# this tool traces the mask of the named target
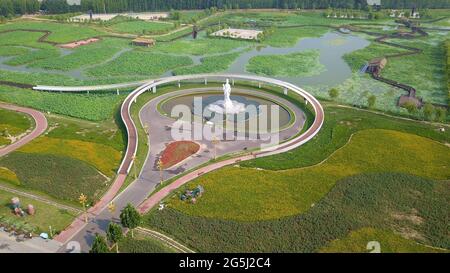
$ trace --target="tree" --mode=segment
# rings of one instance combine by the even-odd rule
[[[333,88],[331,89],[330,89],[328,93],[329,93],[329,97],[334,100],[335,99],[339,96],[339,91],[337,89]]]
[[[134,237],[133,230],[140,224],[141,220],[141,216],[138,211],[134,208],[132,204],[128,203],[124,209],[122,211],[120,215],[121,223],[125,228],[129,228],[131,232],[131,237],[133,238]]]
[[[122,228],[118,225],[112,222],[108,225],[108,226],[106,234],[108,240],[111,244],[115,244],[116,249],[116,253],[120,252],[119,251],[118,246],[119,241],[123,238]]]
[[[376,97],[375,95],[371,95],[370,97],[369,95],[368,102],[368,106],[369,108],[373,108],[375,106],[376,102]]]
[[[105,237],[97,234],[94,240],[93,244],[91,248],[90,253],[108,253],[109,251],[106,241]]]
[[[423,113],[426,120],[432,120],[433,114],[435,111],[434,106],[430,103],[426,103],[423,108]]]
[[[447,113],[446,109],[439,107],[437,107],[436,110],[435,117],[436,121],[443,122],[446,120]]]
[[[176,21],[180,20],[181,16],[180,12],[178,11],[171,10],[169,17],[171,19]]]

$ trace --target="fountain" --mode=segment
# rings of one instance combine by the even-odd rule
[[[238,114],[245,111],[247,109],[246,108],[245,104],[240,102],[231,100],[230,96],[231,94],[231,87],[229,83],[229,79],[226,79],[226,83],[224,84],[223,85],[224,99],[223,100],[219,100],[215,102],[208,105],[207,109],[212,112],[222,114]]]

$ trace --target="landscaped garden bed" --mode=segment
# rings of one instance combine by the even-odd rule
[[[200,148],[200,144],[190,141],[176,141],[167,145],[166,149],[163,152],[160,157],[161,163],[164,169],[167,169],[179,163],[195,153],[197,153]]]

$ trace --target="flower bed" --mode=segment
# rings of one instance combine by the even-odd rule
[[[192,155],[198,152],[200,145],[194,142],[190,141],[176,141],[167,145],[166,149],[163,152],[161,156],[161,162],[164,169],[169,168],[177,164]]]

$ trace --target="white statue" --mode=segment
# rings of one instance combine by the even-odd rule
[[[225,110],[229,110],[233,109],[233,104],[230,98],[231,92],[231,87],[229,83],[229,79],[226,79],[226,83],[224,85],[223,83],[224,99],[224,106]]]
[[[231,95],[231,87],[229,83],[229,79],[226,79],[226,83],[224,84],[223,85],[224,99],[222,100],[217,101],[208,105],[207,108],[210,111],[215,113],[226,114],[237,114],[245,111],[245,104],[237,101],[232,101],[230,97]]]

